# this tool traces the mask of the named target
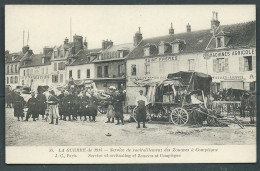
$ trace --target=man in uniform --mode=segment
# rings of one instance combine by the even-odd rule
[[[139,91],[140,95],[136,98],[136,104],[137,108],[136,111],[136,115],[138,123],[138,127],[136,128],[140,128],[140,122],[143,122],[143,128],[148,128],[145,126],[146,118],[146,106],[148,103],[146,98],[143,94],[143,90],[141,90]]]
[[[88,107],[90,103],[90,99],[87,95],[86,97],[86,92],[83,92],[82,95],[83,95],[80,102],[80,113],[79,111],[80,115],[80,120],[82,116],[84,117],[84,121],[85,121],[88,119],[86,118],[87,114],[87,107]]]
[[[59,105],[58,106],[59,110],[60,120],[62,120],[64,116],[63,104],[61,103],[63,103],[64,93],[66,91],[62,90],[60,95],[58,97],[59,101]]]
[[[63,99],[62,105],[64,113],[63,120],[66,121],[67,116],[69,117],[69,121],[71,121],[71,117],[73,110],[72,95],[68,92],[67,91],[63,94],[65,95]]]
[[[46,101],[46,97],[43,93],[43,90],[39,89],[38,88],[38,93],[36,98],[38,101],[38,110],[39,110],[38,112],[41,116],[42,114],[42,120],[44,120],[45,111],[47,106]]]
[[[19,91],[15,93],[14,94],[13,100],[14,116],[17,117],[18,121],[20,121],[20,116],[22,120],[23,120],[24,115],[23,110],[26,102],[25,101],[23,97],[19,95],[21,94],[20,93]]]
[[[121,120],[122,125],[124,125],[123,108],[123,104],[125,97],[124,99],[124,94],[121,88],[118,93],[116,95],[114,99],[114,106],[115,112],[115,116],[117,120],[117,124],[115,125],[119,125],[119,120]]]
[[[36,117],[37,119],[39,115],[38,110],[38,101],[35,97],[35,93],[33,92],[31,92],[31,96],[32,96],[28,101],[28,111],[26,116],[26,120],[27,122],[30,116],[31,114],[34,122],[35,120],[36,122]]]

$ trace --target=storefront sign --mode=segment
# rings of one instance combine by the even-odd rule
[[[147,63],[164,62],[171,61],[177,61],[178,59],[178,57],[176,56],[166,56],[164,57],[149,58],[146,58],[145,61]]]
[[[203,54],[203,57],[206,59],[208,59],[212,57],[221,57],[236,56],[249,56],[256,55],[256,49],[243,49],[239,50],[230,51],[214,52],[207,52]]]
[[[134,77],[134,79],[141,80],[151,79],[152,80],[163,80],[167,79],[167,76],[141,76],[139,77]]]
[[[219,82],[225,80],[237,81],[238,80],[247,82],[251,82],[256,81],[256,74],[254,73],[246,73],[242,75],[243,74],[224,75],[211,75],[212,77],[212,81],[215,82]]]

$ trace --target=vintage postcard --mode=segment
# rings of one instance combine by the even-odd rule
[[[11,164],[66,164],[163,163],[256,163],[256,123],[257,119],[256,98],[256,5],[96,5],[5,5],[5,125],[6,163]]]

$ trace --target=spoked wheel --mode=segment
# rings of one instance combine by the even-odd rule
[[[170,117],[171,117],[171,121],[176,125],[182,126],[186,124],[187,123],[189,119],[189,115],[187,111],[185,109],[181,108],[174,108],[176,109],[172,110]]]
[[[133,118],[136,123],[137,121],[136,111],[137,107],[136,106],[133,110]],[[149,111],[146,107],[146,121],[149,121],[150,119]]]

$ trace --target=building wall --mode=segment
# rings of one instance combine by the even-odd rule
[[[87,64],[74,66],[66,66],[66,81],[70,80],[69,79],[69,73],[71,69],[72,72],[72,77],[74,80],[78,80],[93,79],[94,77],[94,65],[92,62],[91,64]],[[87,78],[87,69],[91,70],[90,71],[90,78]],[[80,70],[80,78],[78,78],[78,70]]]
[[[19,74],[20,66],[20,62],[15,62],[11,63],[6,63],[5,66],[5,83],[6,85],[10,85],[13,89],[17,86],[19,85]]]
[[[51,71],[51,81],[53,85],[61,85],[65,84],[66,74],[66,59],[62,59],[58,60],[52,60],[51,63],[51,67],[50,65]],[[64,69],[59,69],[59,63],[64,63],[65,66]],[[56,77],[55,78],[55,79],[52,78]],[[55,66],[56,64],[56,68]]]
[[[32,90],[36,91],[38,86],[40,85],[44,86],[46,85],[50,86],[52,85],[51,78],[51,65],[46,65],[42,66],[26,67],[20,68],[20,83],[18,84],[26,86],[31,86],[32,88]]]
[[[95,78],[113,78],[125,76],[125,61],[107,61],[109,62],[105,62],[95,63]],[[98,67],[102,67],[102,76],[100,77],[98,77]],[[118,72],[118,65],[122,65],[122,73],[124,74],[120,75]],[[106,77],[104,73],[105,68],[105,66],[108,66],[108,74]]]

